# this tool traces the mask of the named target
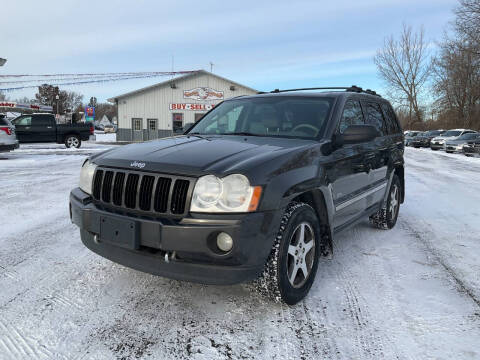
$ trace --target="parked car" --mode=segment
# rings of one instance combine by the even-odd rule
[[[369,217],[372,224],[380,229],[389,229],[395,226],[400,206],[404,199],[404,149],[402,129],[389,102],[370,91],[366,93],[356,86],[343,91],[316,93],[301,93],[286,91],[233,98],[220,103],[183,135],[139,144],[126,145],[91,157],[81,167],[80,186],[72,190],[70,197],[70,217],[79,228],[82,241],[89,249],[113,261],[143,271],[170,278],[210,284],[232,284],[253,280],[259,291],[290,304],[296,303],[306,296],[314,280],[320,256],[332,254],[332,240],[338,233]]]
[[[480,134],[478,134],[476,138],[471,140],[467,140],[467,143],[463,145],[462,152],[467,156],[479,156],[480,154]]]
[[[411,146],[411,144],[414,138],[420,134],[422,133],[419,131],[410,131],[406,136],[405,134],[404,141],[406,146]]]
[[[411,146],[416,147],[414,148],[426,147],[430,147],[430,143],[433,138],[439,136],[446,131],[442,130],[430,130],[432,131],[427,131],[421,134],[419,134],[411,140]]]
[[[116,131],[115,127],[113,126],[115,125],[110,125],[108,124],[104,126],[104,133],[115,133]]]
[[[8,152],[18,148],[19,146],[18,140],[17,140],[14,127],[6,117],[2,114],[0,114],[0,152]]]
[[[480,134],[476,133],[465,133],[456,139],[452,140],[447,140],[445,144],[445,151],[448,153],[461,152],[463,151],[463,147],[467,144],[469,140],[474,140],[480,137]]]
[[[440,136],[438,136],[432,139],[430,144],[430,148],[433,150],[437,150],[441,149],[445,150],[445,145],[446,141],[455,140],[457,139],[464,134],[471,133],[475,133],[475,131],[474,130],[464,129],[453,129],[447,131]]]
[[[89,123],[61,124],[57,124],[53,114],[30,114],[28,115],[23,115],[13,120],[19,142],[22,143],[34,142],[45,143],[49,142],[64,143],[67,148],[79,148],[82,141],[91,140],[95,140],[93,124]]]

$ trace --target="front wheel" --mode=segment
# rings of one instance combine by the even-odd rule
[[[68,148],[80,148],[81,144],[81,142],[80,138],[76,135],[68,135],[65,139],[65,146]]]
[[[304,203],[291,203],[287,208],[283,216],[282,221],[264,270],[259,279],[255,280],[254,285],[259,292],[277,301],[282,301],[293,306],[307,295],[314,281],[321,251],[322,240],[319,221],[313,208]]]

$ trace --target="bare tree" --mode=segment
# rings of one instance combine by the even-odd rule
[[[480,0],[459,0],[459,6],[455,10],[456,19],[455,22],[455,29],[457,34],[462,38],[464,42],[468,44],[468,50],[474,52],[478,56],[480,56]]]
[[[451,114],[455,114],[455,120],[452,125],[458,127],[470,128],[479,126],[479,121],[476,117],[477,108],[480,103],[480,62],[475,59],[475,50],[468,44],[457,38],[453,40],[445,39],[440,45],[440,51],[434,62],[434,90],[438,97],[437,103],[440,110]]]
[[[412,32],[412,27],[404,25],[400,38],[397,40],[392,36],[385,39],[383,47],[378,50],[374,60],[381,77],[387,83],[390,92],[396,102],[402,105],[407,105],[410,122],[421,122],[423,118],[423,112],[419,102],[426,83],[431,73],[431,64],[427,49],[427,45],[424,40],[424,31],[422,27],[418,33]]]

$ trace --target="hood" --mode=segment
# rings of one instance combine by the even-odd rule
[[[318,143],[317,141],[267,137],[221,136],[205,136],[201,137],[185,135],[146,142],[121,146],[98,155],[92,157],[91,160],[98,165],[182,175],[199,176],[205,174],[213,174],[218,176],[247,169],[256,164],[261,163]]]
[[[463,144],[468,142],[468,140],[462,139],[463,140],[454,137],[452,138],[447,138],[447,139],[446,143],[449,144],[454,145],[458,145]]]

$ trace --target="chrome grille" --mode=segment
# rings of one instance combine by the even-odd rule
[[[176,216],[185,214],[188,210],[188,206],[191,194],[191,187],[192,179],[180,177],[139,172],[119,170],[104,168],[97,168],[94,176],[93,185],[93,196],[97,203],[113,207],[157,214],[175,215]]]

